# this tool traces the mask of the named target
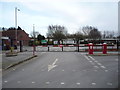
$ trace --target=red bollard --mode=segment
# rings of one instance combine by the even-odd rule
[[[93,54],[93,44],[91,43],[88,44],[89,48],[89,54]]]
[[[107,44],[105,43],[103,43],[103,54],[107,54]]]

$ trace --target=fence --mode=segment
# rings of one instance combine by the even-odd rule
[[[56,52],[63,52],[61,51],[68,52],[76,52],[80,51],[80,52],[84,51],[88,52],[89,48],[87,44],[83,44],[85,45],[81,44],[79,45],[43,45],[35,46],[35,51],[38,52],[48,52],[46,51],[53,52],[51,51]],[[117,51],[117,45],[107,45],[107,51]],[[96,51],[102,51],[103,47],[103,45],[93,45],[93,50]],[[23,46],[23,51],[33,51],[33,46]]]

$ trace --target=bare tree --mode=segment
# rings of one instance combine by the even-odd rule
[[[82,28],[82,32],[83,32],[85,38],[92,39],[96,40],[94,39],[100,39],[101,38],[101,34],[100,30],[99,32],[97,28],[90,26],[86,26]]]
[[[73,34],[69,34],[68,33],[67,38],[71,38],[77,41],[77,40],[81,40],[84,39],[84,36],[81,32],[77,31],[77,32]]]
[[[55,39],[53,40],[58,40],[58,42],[61,40],[66,38],[67,32],[66,28],[64,26],[56,25],[49,25],[48,28],[47,37],[50,38]]]
[[[104,31],[105,37],[106,38],[113,38],[115,35],[114,31]]]
[[[33,39],[34,36],[36,39],[39,34],[39,32],[37,31],[33,32],[31,32],[30,35]]]
[[[88,36],[90,32],[93,28],[94,27],[88,26],[84,26],[82,29],[84,35],[87,36]]]
[[[94,40],[99,39],[101,39],[101,34],[100,30],[99,32],[97,28],[93,28],[90,32],[89,34],[89,38]]]

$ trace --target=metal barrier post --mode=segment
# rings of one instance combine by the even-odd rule
[[[48,52],[49,50],[49,45],[48,47]]]
[[[63,50],[63,45],[62,47],[62,52]]]
[[[23,44],[21,40],[20,41],[20,52],[23,52]]]
[[[78,45],[78,53],[79,51],[79,43]]]

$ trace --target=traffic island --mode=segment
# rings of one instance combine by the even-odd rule
[[[11,47],[9,52],[6,52],[6,57],[17,56],[18,54],[15,50],[14,52],[14,47]]]
[[[6,57],[17,56],[18,54],[18,53],[14,51],[15,52],[8,52],[6,53]]]

